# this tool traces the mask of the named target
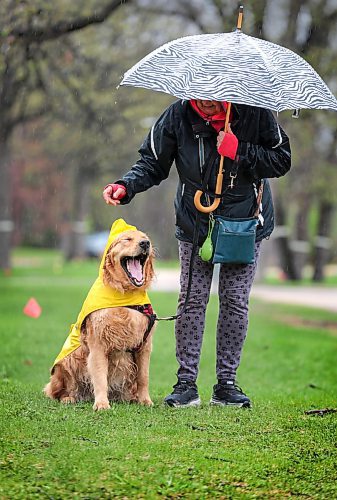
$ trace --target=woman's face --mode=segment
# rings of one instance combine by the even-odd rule
[[[222,104],[220,101],[210,100],[200,100],[196,100],[197,105],[201,111],[210,116],[220,113],[223,109]]]

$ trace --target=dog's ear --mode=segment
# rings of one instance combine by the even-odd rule
[[[111,280],[111,274],[113,273],[114,267],[114,263],[111,250],[112,250],[112,245],[111,245],[106,254],[103,267],[103,282],[105,286],[109,286],[108,285]]]
[[[154,271],[153,263],[154,261],[154,254],[153,250],[152,250],[148,259],[145,265],[145,281],[146,287],[149,286],[149,285],[153,279],[155,274]]]

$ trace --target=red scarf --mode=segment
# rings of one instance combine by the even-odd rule
[[[226,114],[227,104],[229,104],[225,101],[222,102],[222,107],[223,105],[224,110],[217,114],[213,115],[208,115],[198,108],[196,100],[192,99],[191,98],[190,103],[193,109],[206,121],[210,122],[213,127],[218,132],[224,129],[225,125]]]

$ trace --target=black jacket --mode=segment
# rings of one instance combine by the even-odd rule
[[[181,240],[192,242],[196,216],[196,210],[193,199],[196,189],[200,189],[202,176],[208,165],[203,165],[200,156],[212,163],[208,187],[209,193],[214,193],[220,157],[216,152],[217,131],[193,110],[188,101],[177,101],[167,108],[152,128],[139,151],[140,159],[122,179],[116,182],[123,184],[127,191],[127,196],[121,200],[122,204],[129,203],[136,194],[144,191],[166,179],[174,160],[179,176],[179,182],[175,200],[176,222],[176,237]],[[258,225],[257,242],[269,236],[274,228],[274,214],[270,187],[267,178],[280,177],[290,169],[291,163],[290,147],[288,138],[276,121],[270,111],[261,108],[232,104],[233,116],[231,126],[233,132],[239,140],[238,155],[238,164],[225,157],[224,195],[215,213],[231,217],[252,217],[256,208],[256,187],[261,179],[265,179],[262,206],[263,225]],[[208,214],[200,214],[200,245],[205,240],[208,227]],[[233,174],[236,168],[237,174],[233,188],[228,188],[231,170]],[[201,203],[206,206],[206,199],[202,196]]]

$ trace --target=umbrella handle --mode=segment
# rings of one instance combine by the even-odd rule
[[[220,202],[220,198],[215,199],[211,206],[203,206],[201,203],[200,199],[202,195],[203,194],[201,190],[197,190],[194,197],[194,202],[195,206],[200,212],[205,213],[209,213],[214,211],[218,206]]]
[[[216,198],[213,203],[209,206],[204,206],[202,205],[200,200],[203,193],[201,190],[197,190],[194,197],[194,203],[196,208],[201,212],[205,213],[209,213],[215,210],[218,206],[220,202],[220,198]],[[222,167],[220,168],[219,166],[219,172],[217,176],[216,186],[215,193],[219,195],[221,194],[222,188],[223,178]],[[221,156],[220,165],[220,167],[223,163],[223,156]]]
[[[203,206],[201,203],[201,197],[203,193],[201,190],[197,190],[194,197],[194,205],[200,212],[207,213],[213,212],[220,204],[220,198],[216,198],[213,203],[209,206]],[[221,156],[220,160],[218,173],[216,183],[215,194],[220,195],[222,191],[223,177],[223,168],[224,158],[225,157]],[[225,125],[224,129],[227,133],[229,121],[231,109],[231,103],[228,103],[226,114]]]

